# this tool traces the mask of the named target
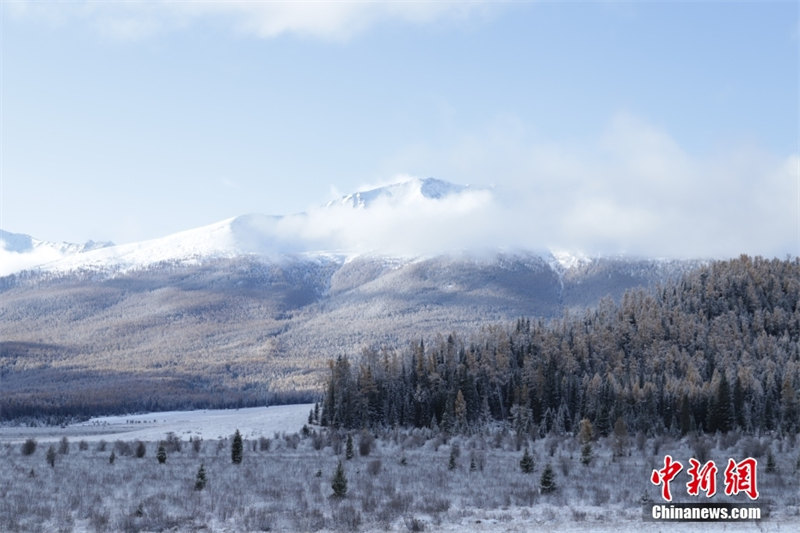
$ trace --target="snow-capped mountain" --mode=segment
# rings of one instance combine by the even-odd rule
[[[43,265],[56,262],[66,257],[81,256],[90,252],[115,246],[110,242],[101,242],[89,241],[82,244],[63,242],[53,242],[40,240],[25,234],[14,233],[0,230],[0,277],[24,270],[39,268]]]
[[[330,207],[341,205],[356,208],[368,208],[381,201],[397,205],[422,200],[438,200],[446,197],[460,194],[470,189],[469,185],[459,185],[434,178],[413,178],[406,181],[355,193],[346,195],[339,199],[330,202],[325,206]]]
[[[113,246],[109,243],[77,245],[45,243],[24,235],[1,233],[2,242],[0,275],[8,275],[23,270],[34,269],[47,272],[66,272],[78,270],[123,271],[166,262],[194,263],[207,259],[257,256],[271,259],[291,255],[319,255],[349,258],[365,254],[413,256],[428,255],[439,251],[441,243],[454,243],[454,249],[468,240],[469,235],[463,234],[455,240],[451,230],[464,228],[459,220],[481,206],[488,191],[457,185],[433,178],[414,179],[351,194],[304,213],[275,216],[252,214],[235,217],[152,240]]]

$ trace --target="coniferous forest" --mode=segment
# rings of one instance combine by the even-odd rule
[[[648,291],[641,289],[627,292],[618,304],[608,298],[593,309],[547,322],[523,318],[510,326],[491,325],[467,339],[452,333],[427,343],[422,339],[403,349],[366,349],[358,358],[341,357],[330,363],[330,376],[324,397],[321,422],[330,426],[350,428],[389,426],[435,427],[450,432],[468,432],[492,421],[509,421],[518,433],[534,437],[552,433],[578,432],[581,419],[588,419],[600,435],[621,431],[680,436],[692,431],[723,432],[736,429],[749,434],[773,430],[790,434],[800,429],[800,260],[770,260],[743,256],[734,260],[713,262],[689,273],[679,281]]]

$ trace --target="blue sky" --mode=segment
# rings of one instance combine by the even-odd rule
[[[798,10],[797,2],[603,2],[286,4],[253,2],[10,3],[2,3],[2,178],[0,228],[51,240],[106,239],[120,243],[156,237],[245,213],[285,214],[302,211],[345,193],[412,175],[493,188],[499,211],[507,214],[505,232],[525,230],[526,244],[595,252],[678,256],[783,255],[800,253],[800,204]]]

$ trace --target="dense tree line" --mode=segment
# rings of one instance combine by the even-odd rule
[[[653,291],[635,290],[627,292],[618,303],[604,298],[596,308],[548,322],[522,319],[509,327],[488,326],[468,341],[452,334],[427,343],[420,341],[405,349],[366,349],[357,360],[342,356],[332,363],[320,419],[323,424],[351,428],[386,425],[438,427],[450,431],[469,431],[492,421],[509,421],[518,432],[536,435],[578,431],[581,419],[589,419],[599,435],[608,435],[617,425],[629,432],[684,434],[696,430],[710,432],[738,429],[747,433],[771,430],[794,432],[800,430],[800,261],[741,257],[734,260],[713,262]]]

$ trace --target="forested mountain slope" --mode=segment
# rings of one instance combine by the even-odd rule
[[[403,350],[366,351],[361,358],[339,358],[331,368],[321,421],[334,426],[390,425],[439,426],[459,431],[494,420],[511,419],[517,431],[541,434],[577,431],[579,422],[586,417],[603,436],[612,431],[684,434],[690,430],[727,431],[735,428],[748,432],[771,430],[795,432],[800,428],[800,260],[783,261],[744,257],[712,263],[652,292],[638,289],[627,292],[618,303],[606,298],[595,308],[553,321],[519,319],[513,327],[487,326],[480,334],[465,338],[450,334],[432,343],[417,342]]]
[[[489,256],[443,256],[413,259],[367,256],[346,259],[327,255],[296,255],[273,260],[245,256],[154,264],[139,270],[109,271],[89,269],[63,273],[27,272],[0,278],[0,374],[3,390],[0,417],[110,413],[122,411],[262,404],[277,392],[283,401],[311,398],[321,391],[328,359],[359,352],[366,346],[396,346],[443,331],[473,332],[486,323],[505,323],[521,316],[548,319],[561,316],[565,310],[592,307],[605,295],[618,299],[629,287],[651,287],[678,277],[697,263],[597,258],[566,269],[551,257],[520,253]]]

